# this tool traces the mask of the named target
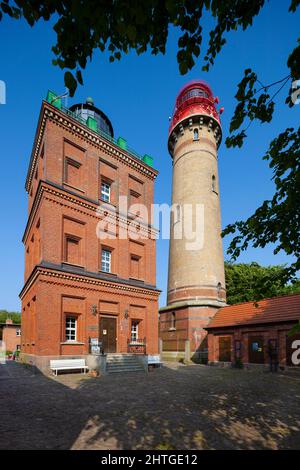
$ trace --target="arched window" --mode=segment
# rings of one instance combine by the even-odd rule
[[[221,294],[221,290],[222,286],[220,282],[217,284],[217,290],[218,296],[220,299]]]
[[[192,139],[197,140],[199,139],[199,133],[198,129],[194,129],[194,138]]]

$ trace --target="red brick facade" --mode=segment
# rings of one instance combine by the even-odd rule
[[[150,221],[145,219],[142,213],[130,213],[119,207],[119,198],[123,195],[128,201],[128,206],[133,203],[143,204],[149,211],[153,202],[154,182],[157,172],[140,160],[48,103],[43,102],[26,184],[29,195],[29,216],[23,239],[25,250],[25,283],[20,295],[22,300],[22,354],[25,359],[37,363],[39,358],[41,363],[50,357],[75,355],[80,356],[88,354],[90,337],[99,337],[102,317],[115,318],[116,330],[115,352],[127,352],[130,338],[132,321],[138,322],[138,337],[146,339],[146,353],[153,354],[158,352],[158,300],[159,292],[156,288],[155,257],[155,232]],[[66,317],[76,319],[76,340],[66,341]],[[110,272],[102,272],[101,255],[103,250],[110,252]],[[110,187],[110,202],[101,201],[101,182],[107,182]],[[117,237],[113,237],[115,226]]]
[[[21,344],[21,338],[20,334],[21,330],[20,329],[20,325],[16,324],[13,324],[12,320],[7,319],[5,324],[1,325],[0,326],[2,330],[2,340],[5,344],[5,347],[6,351],[10,351],[13,352],[20,348]]]

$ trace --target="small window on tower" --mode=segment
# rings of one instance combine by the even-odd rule
[[[171,323],[170,330],[176,330],[176,314],[177,313],[173,312],[171,314]]]
[[[212,175],[212,191],[216,193],[217,194],[218,194],[217,191],[216,179],[215,175]]]
[[[176,204],[174,208],[174,224],[177,224],[175,223],[180,222],[181,216],[181,208],[179,204]]]
[[[199,140],[199,133],[198,129],[194,129],[194,140]]]

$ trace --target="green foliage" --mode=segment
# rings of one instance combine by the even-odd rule
[[[297,280],[294,284],[288,285],[289,274],[286,266],[270,266],[264,267],[255,262],[248,264],[236,264],[225,262],[225,270],[227,297],[227,304],[233,304],[250,301],[257,301],[266,298],[295,293],[300,293],[300,280]]]
[[[272,172],[276,190],[272,199],[264,201],[262,205],[245,221],[238,221],[226,227],[221,235],[235,234],[228,248],[228,252],[234,261],[240,255],[241,251],[246,250],[250,243],[255,247],[263,248],[269,243],[275,244],[274,255],[283,250],[287,255],[294,255],[296,259],[286,271],[291,279],[300,268],[300,219],[299,215],[300,199],[300,128],[296,130],[289,128],[270,143],[269,149],[263,158],[268,161]]]
[[[296,334],[300,332],[300,321],[299,319],[298,324],[294,325],[290,331],[288,332],[288,336],[294,336],[292,335]]]
[[[0,310],[0,323],[5,323],[6,319],[11,318],[13,321],[13,323],[20,324],[21,322],[21,316],[19,312],[10,312],[6,310]]]

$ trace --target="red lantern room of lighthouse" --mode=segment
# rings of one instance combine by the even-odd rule
[[[189,124],[193,125],[193,118],[196,119],[200,118],[199,124],[206,122],[203,119],[212,119],[211,127],[217,127],[218,132],[217,144],[220,145],[222,135],[220,121],[220,115],[225,110],[222,106],[218,112],[215,105],[219,103],[219,98],[213,96],[213,93],[209,85],[205,82],[201,80],[193,80],[182,87],[178,94],[175,105],[169,128],[169,134],[168,145],[169,151],[172,156],[172,151],[175,145],[171,135],[179,125],[183,126],[185,120],[190,120]]]

